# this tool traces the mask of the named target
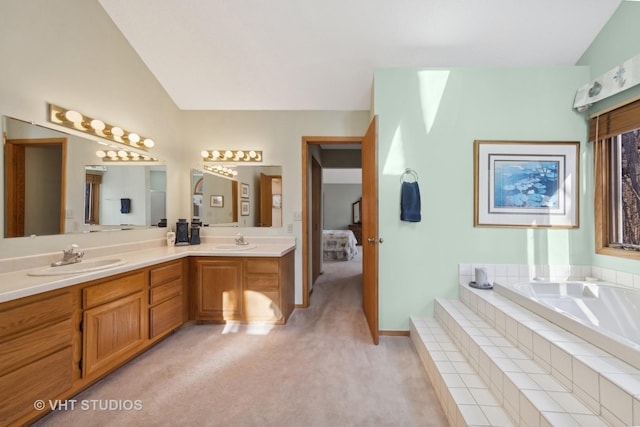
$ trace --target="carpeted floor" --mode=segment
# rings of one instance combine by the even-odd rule
[[[361,265],[359,259],[347,262],[324,262],[324,272],[314,286],[309,309],[296,310],[285,326],[211,325],[195,325],[184,328],[109,376],[77,396],[75,410],[51,413],[36,424],[50,426],[390,426],[446,426],[446,421],[417,355],[408,337],[382,336],[378,346],[373,346],[361,307]]]

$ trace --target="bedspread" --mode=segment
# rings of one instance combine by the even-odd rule
[[[323,230],[323,257],[325,261],[332,260],[344,260],[344,261],[353,259],[358,252],[357,245],[357,241],[354,234],[351,230]]]

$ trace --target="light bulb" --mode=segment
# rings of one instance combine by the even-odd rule
[[[128,138],[129,141],[134,144],[138,143],[140,141],[140,137],[138,134],[134,133],[129,133],[127,138]]]
[[[111,133],[112,135],[117,137],[121,137],[124,133],[123,129],[119,127],[112,127],[111,129]]]
[[[119,150],[118,152],[118,156],[122,158],[124,158],[128,157],[128,153],[127,152],[123,150]]]
[[[209,152],[205,150],[201,151],[201,157],[206,158],[210,157],[209,156]]]
[[[212,157],[215,159],[219,158],[220,156],[220,152],[218,150],[214,150],[212,153]]]
[[[237,150],[236,156],[238,159],[242,159],[244,157],[245,153],[241,150],[239,150],[238,152]]]
[[[117,157],[117,153],[115,151],[111,150],[110,149],[107,153],[107,155],[111,158],[115,158]]]
[[[143,145],[146,146],[148,148],[152,148],[155,144],[155,143],[152,139],[146,138],[145,140],[144,138]]]
[[[249,153],[249,157],[253,159],[254,158],[256,157],[256,152],[252,150]]]
[[[100,158],[104,158],[107,154],[106,152],[102,150],[98,150],[96,153],[96,155]]]
[[[79,112],[71,110],[67,110],[64,115],[65,119],[71,122],[76,123],[81,123],[83,120],[83,116]]]
[[[225,158],[230,158],[234,155],[233,154],[230,150],[226,150],[224,154]]]
[[[100,120],[94,119],[90,122],[90,127],[96,131],[101,131],[105,129],[105,123]]]

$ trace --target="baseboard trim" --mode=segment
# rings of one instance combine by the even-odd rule
[[[379,335],[382,336],[410,336],[410,332],[408,330],[406,331],[400,330],[396,331],[392,331],[386,330],[388,331],[379,331]]]

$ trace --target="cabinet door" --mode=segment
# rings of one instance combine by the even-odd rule
[[[241,297],[242,287],[242,259],[196,260],[196,319],[201,320],[216,320],[221,321],[241,319],[242,307]]]
[[[83,320],[84,328],[83,373],[85,377],[102,368],[108,368],[124,360],[144,344],[145,336],[145,322],[146,316],[143,316],[144,302],[144,292],[139,292],[91,309],[85,310]]]

